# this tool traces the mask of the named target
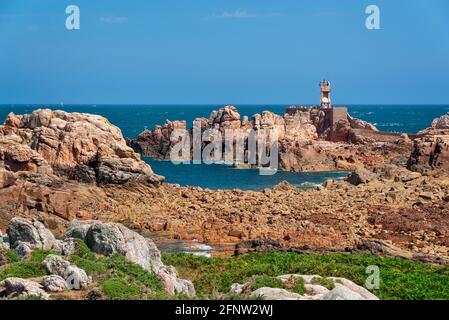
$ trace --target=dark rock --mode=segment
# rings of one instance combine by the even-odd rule
[[[12,219],[9,224],[8,233],[11,248],[15,249],[20,243],[25,243],[32,249],[43,249],[48,250],[52,249],[56,240],[53,234],[48,230],[45,227],[42,223],[35,219],[29,220],[17,217]]]
[[[377,175],[370,171],[365,169],[360,169],[351,173],[348,178],[347,177],[345,181],[349,183],[357,186],[357,185],[369,183],[371,181],[376,179]]]
[[[246,254],[252,252],[265,252],[282,251],[286,251],[279,241],[271,239],[250,239],[248,240],[243,240],[238,243],[235,248],[234,255],[241,255]]]

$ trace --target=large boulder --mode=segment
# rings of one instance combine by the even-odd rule
[[[377,178],[376,174],[366,169],[358,169],[350,174],[345,180],[351,184],[358,186],[357,185],[369,183]]]
[[[373,294],[369,291],[363,287],[362,287],[347,279],[339,277],[331,277],[327,279],[329,279],[333,281],[336,285],[338,289],[338,287],[342,287],[351,291],[361,296],[363,300],[378,300],[378,298]]]
[[[350,134],[351,132],[351,128],[350,123],[346,120],[341,120],[337,122],[336,122],[329,131],[327,138],[329,141],[336,142],[344,142],[349,141]]]
[[[178,293],[192,297],[196,294],[193,285],[190,281],[178,278],[175,269],[170,266],[166,266],[162,263],[160,252],[152,240],[144,237],[120,224],[112,223],[104,223],[96,221],[88,221],[82,222],[74,220],[69,225],[66,237],[76,237],[82,239],[93,252],[108,256],[116,253],[123,255],[129,260],[139,265],[143,268],[157,275],[161,280],[166,292],[171,295]]]
[[[361,295],[356,292],[355,292],[344,286],[339,286],[320,297],[319,300],[366,300]]]
[[[19,278],[8,278],[1,282],[0,283],[0,287],[4,287],[6,296],[11,299],[12,298],[22,299],[33,298],[33,297],[46,300],[49,299],[49,294],[44,291],[42,286],[38,283],[33,281]]]
[[[212,111],[209,120],[213,128],[216,124],[220,129],[239,129],[241,125],[240,116],[237,110],[234,106],[226,106],[221,108],[217,111]]]
[[[115,253],[126,255],[125,240],[123,233],[119,229],[118,225],[111,223],[93,223],[87,233],[85,240],[88,247],[94,252],[104,255],[109,256]]]
[[[33,249],[31,247],[29,243],[23,242],[19,242],[14,249],[14,250],[18,256],[23,258],[31,255]]]
[[[98,221],[92,220],[72,220],[68,226],[67,227],[64,237],[67,238],[73,238],[80,239],[84,241],[86,239],[88,231],[93,224],[97,222]]]
[[[20,245],[24,243],[31,249],[40,249],[49,250],[53,248],[56,241],[54,236],[42,223],[35,219],[29,220],[23,218],[15,217],[10,221],[8,230],[8,234],[11,248],[14,249]]]
[[[284,289],[279,288],[275,288],[263,287],[256,290],[251,293],[251,297],[254,299],[262,298],[265,300],[302,300],[303,298],[300,294],[294,293]]]
[[[61,292],[67,289],[68,289],[67,283],[65,279],[60,276],[56,275],[50,275],[42,278],[41,282],[40,282],[46,291],[51,292]]]
[[[48,255],[42,263],[42,265],[50,275],[55,275],[60,277],[64,279],[70,288],[78,290],[86,287],[93,281],[86,273],[83,269],[77,267],[72,265],[61,257],[56,255]]]
[[[85,182],[94,182],[108,184],[141,183],[151,185],[157,185],[163,181],[163,177],[154,174],[150,166],[140,159],[140,155],[134,152],[126,143],[119,128],[111,124],[106,118],[96,115],[81,113],[69,113],[57,110],[41,109],[34,111],[30,114],[20,115],[9,114],[4,125],[0,127],[0,159],[10,171],[40,171],[53,169],[55,173]],[[7,147],[14,142],[17,147],[11,150]]]

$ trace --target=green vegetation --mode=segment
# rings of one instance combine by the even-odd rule
[[[311,280],[312,285],[313,284],[320,285],[327,288],[327,289],[331,290],[335,288],[335,284],[331,279],[325,278],[316,277]]]
[[[9,258],[12,263],[10,263],[0,269],[0,281],[10,277],[27,278],[37,277],[45,275],[46,273],[45,269],[40,265],[47,255],[51,253],[50,251],[40,250],[34,250],[30,258],[22,260],[20,260],[14,252],[10,251],[9,254]]]
[[[162,299],[166,297],[159,279],[153,274],[147,271],[141,267],[127,260],[124,256],[117,254],[107,257],[94,254],[82,241],[78,241],[79,250],[68,258],[71,263],[85,270],[87,274],[91,276],[108,299]],[[8,251],[8,259],[10,263],[0,268],[0,281],[10,277],[29,278],[38,277],[46,275],[46,270],[41,266],[42,262],[47,256],[53,252],[42,250],[35,250],[30,257],[22,260],[12,251]]]
[[[110,257],[98,256],[91,252],[84,242],[80,241],[78,243],[79,247],[78,251],[70,257],[70,262],[83,269],[92,276],[94,281],[98,282],[101,290],[108,299],[160,299],[164,298],[163,289],[159,279],[153,274],[147,271],[140,266],[129,261],[123,255],[115,254]]]
[[[20,257],[17,255],[15,251],[11,250],[7,249],[9,250],[5,250],[7,259],[8,259],[8,263],[11,263],[20,261]]]
[[[263,287],[278,288],[283,288],[283,284],[281,280],[274,277],[264,276],[259,276],[254,279],[251,288],[253,291]]]
[[[120,278],[116,277],[117,278],[113,278],[106,280],[102,281],[100,286],[102,291],[108,298],[113,299],[121,299],[119,300],[134,299],[140,297],[141,293],[140,287],[137,283],[133,282],[129,283],[124,278]]]
[[[398,258],[386,258],[368,255],[342,253],[315,255],[288,253],[261,253],[235,257],[219,258],[208,258],[179,253],[162,255],[165,264],[176,266],[180,277],[193,280],[199,298],[212,299],[249,299],[248,295],[229,295],[230,284],[237,283],[243,284],[251,280],[251,289],[255,290],[262,287],[284,288],[302,295],[305,291],[303,278],[292,278],[283,282],[275,276],[287,274],[315,274],[327,277],[343,277],[363,286],[367,277],[366,268],[371,265],[380,267],[380,289],[372,291],[381,299],[449,299],[449,266],[435,266]],[[97,255],[90,251],[83,242],[79,241],[79,250],[68,258],[72,263],[85,270],[92,278],[107,299],[166,299],[160,280],[156,276],[118,254],[107,257]],[[35,250],[29,258],[21,259],[11,250],[6,253],[9,264],[0,267],[0,281],[9,277],[32,278],[47,274],[41,264],[48,254],[53,252],[42,250]],[[311,282],[331,289],[336,285],[329,279],[316,277]],[[169,299],[181,299],[186,297],[176,296]]]
[[[353,254],[341,253],[318,255],[310,255],[290,253],[261,253],[235,257],[210,259],[186,254],[164,254],[163,259],[166,264],[175,265],[181,277],[191,279],[194,283],[198,295],[203,298],[214,298],[227,294],[232,283],[244,283],[254,276],[261,276],[272,277],[284,274],[316,274],[329,277],[343,277],[363,286],[367,276],[366,267],[370,265],[377,265],[380,269],[381,282],[379,290],[372,290],[380,299],[449,299],[449,267],[434,266],[418,262],[397,258],[387,258],[364,254]],[[319,280],[321,285],[329,286],[330,284],[325,280]],[[291,289],[301,293],[301,284],[297,288]]]
[[[279,288],[286,289],[292,292],[300,294],[304,294],[306,292],[304,284],[305,284],[303,278],[292,277],[288,279],[288,280],[284,282],[276,277],[267,276],[263,275],[264,276],[255,276],[251,281],[251,290],[253,291],[263,287],[275,288]]]
[[[291,291],[298,294],[305,294],[306,292],[304,279],[302,278],[296,278],[294,286],[289,290]]]

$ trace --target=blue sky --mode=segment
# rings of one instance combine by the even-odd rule
[[[369,0],[190,0],[102,0],[0,0],[0,103],[178,103],[222,103],[237,104],[318,103],[318,81],[323,78],[331,80],[333,87],[333,101],[338,104],[415,103],[449,103],[449,0]],[[71,4],[77,4],[81,11],[81,30],[69,31],[65,28],[65,7]],[[365,25],[365,7],[374,3],[381,8],[381,30],[366,30]]]

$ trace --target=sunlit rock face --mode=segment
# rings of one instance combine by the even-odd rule
[[[34,110],[31,114],[19,115],[9,114],[3,126],[0,126],[0,143],[4,148],[0,147],[1,159],[10,171],[48,171],[86,182],[91,182],[119,184],[134,182],[149,184],[160,184],[164,179],[154,174],[150,166],[140,159],[140,155],[127,146],[119,128],[111,124],[106,118],[96,115],[80,113],[69,113],[62,111],[54,111],[47,109]]]

